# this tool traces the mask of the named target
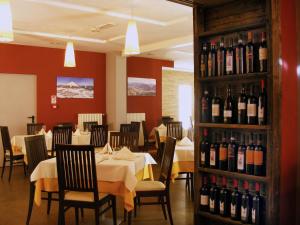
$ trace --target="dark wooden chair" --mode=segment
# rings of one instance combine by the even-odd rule
[[[117,149],[122,147],[122,138],[121,134],[123,133],[119,132],[110,132],[110,138],[109,142],[112,149]]]
[[[74,124],[71,122],[60,122],[56,124],[56,127],[71,127],[73,131],[74,127]]]
[[[146,125],[145,121],[142,121],[142,125],[144,138],[144,145],[145,151],[148,151],[150,147],[153,147],[156,141],[156,139],[149,139],[149,135],[147,129],[146,130]]]
[[[132,132],[132,125],[130,124],[120,124],[120,132],[123,133]]]
[[[44,135],[37,135],[39,136],[25,137],[26,153],[28,165],[28,169],[29,177],[38,164],[42,161],[48,159],[47,147],[46,146],[45,139]],[[28,214],[27,216],[26,225],[29,225],[30,220],[32,211],[34,198],[35,188],[35,182],[30,182],[29,185],[30,185],[29,202]],[[57,201],[58,199],[59,198],[53,199],[52,198],[52,194],[53,192],[46,192],[48,193],[48,197],[46,198],[42,197],[43,200],[47,200],[48,201],[47,208],[47,214],[50,214],[51,202],[53,200]]]
[[[104,147],[105,145],[108,141],[108,126],[106,125],[93,125],[91,128],[91,135],[90,144],[94,146],[95,147]]]
[[[112,195],[99,194],[96,170],[95,153],[93,145],[57,145],[57,168],[59,188],[59,208],[58,225],[65,225],[65,210],[71,207],[75,207],[75,213],[76,225],[79,225],[79,208],[87,208],[95,210],[95,221],[96,225],[99,225],[100,215],[110,209],[112,209],[113,219],[113,224],[117,225],[116,210],[116,198]]]
[[[161,121],[162,124],[166,125],[168,123],[173,121],[173,118],[169,116],[162,116]]]
[[[11,143],[11,141],[8,128],[7,126],[1,126],[0,129],[2,141],[3,149],[3,160],[1,178],[3,178],[3,177],[6,166],[6,162],[9,162],[10,167],[9,174],[9,182],[11,179],[12,172],[13,170],[13,166],[18,165],[23,165],[24,169],[24,173],[26,177],[26,166],[24,160],[24,154],[21,152],[13,151]]]
[[[157,197],[158,201],[152,202],[149,201],[145,202],[139,201],[139,205],[156,205],[158,204],[162,206],[162,210],[166,220],[167,218],[165,207],[166,204],[167,206],[168,215],[170,224],[173,225],[172,213],[171,211],[170,190],[171,174],[173,162],[174,153],[175,151],[176,139],[171,137],[167,137],[165,147],[163,158],[161,166],[160,176],[158,181],[139,181],[135,189],[136,193],[135,204],[135,216],[136,214],[137,199],[141,200],[141,199],[145,197],[149,197],[153,198]],[[128,212],[128,224],[131,224],[131,212]]]
[[[135,152],[139,150],[138,145],[139,138],[139,134],[136,132],[129,132],[125,133],[121,133],[121,145],[124,146],[128,147],[130,150]]]
[[[53,157],[55,156],[56,148],[57,144],[71,144],[72,140],[72,127],[70,126],[55,126],[53,129],[52,141],[52,145],[51,156]]]
[[[35,135],[43,128],[44,124],[42,123],[28,123],[27,126],[27,135]]]
[[[98,122],[96,121],[91,121],[87,122],[83,122],[84,131],[89,131],[90,133],[92,126],[98,125]]]
[[[174,122],[169,122],[166,124],[167,130],[167,136],[176,138],[178,141],[182,139],[182,122],[178,121],[172,121]]]
[[[139,133],[140,131],[140,122],[138,122],[132,121],[131,123],[131,127],[130,132],[135,132]]]
[[[160,142],[160,138],[158,130],[155,130],[155,139],[157,147],[157,151],[156,158],[157,156],[157,160],[160,164],[162,162],[162,158],[164,149],[164,143]]]

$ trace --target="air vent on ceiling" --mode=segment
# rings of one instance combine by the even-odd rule
[[[103,24],[92,27],[91,30],[93,32],[100,32],[100,31],[109,29],[117,25],[114,23],[105,23],[107,24]]]

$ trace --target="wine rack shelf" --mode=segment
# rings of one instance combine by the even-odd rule
[[[231,219],[232,218],[227,217],[223,217],[218,215],[212,214],[211,213],[198,210],[198,214],[199,216],[210,220],[216,222],[221,222],[221,224],[225,224],[240,225],[248,225],[246,224],[245,224],[240,221],[236,221]]]
[[[268,125],[256,125],[238,124],[226,124],[208,123],[197,123],[196,125],[197,127],[210,128],[215,128],[232,129],[238,129],[255,130],[269,130],[271,127]]]
[[[223,76],[207,77],[203,77],[199,78],[199,81],[202,82],[212,82],[221,81],[225,82],[227,81],[232,82],[249,81],[260,79],[265,79],[269,77],[268,74],[270,73],[252,73],[248,74],[243,74],[227,75]]]
[[[227,171],[216,169],[207,168],[199,167],[198,170],[199,172],[213,174],[221,176],[223,176],[238,179],[246,180],[250,181],[254,181],[262,183],[267,183],[269,179],[267,178],[269,177],[261,176],[257,176],[245,174],[234,172]]]

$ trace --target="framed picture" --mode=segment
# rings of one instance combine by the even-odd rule
[[[90,99],[94,98],[94,79],[92,78],[86,78],[70,77],[58,76],[57,79],[57,97],[60,98],[73,98]]]
[[[128,96],[156,96],[156,79],[144,78],[142,78],[128,77],[128,85],[127,89],[128,93]]]

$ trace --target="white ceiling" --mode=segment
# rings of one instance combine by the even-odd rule
[[[128,19],[133,15],[137,22],[142,53],[141,56],[154,58],[174,60],[176,68],[182,68],[188,70],[193,70],[193,48],[192,43],[193,39],[192,12],[192,8],[174,3],[164,0],[11,0],[13,19],[13,25],[15,33],[15,39],[13,43],[28,45],[60,48],[64,48],[65,44],[68,39],[75,39],[74,43],[75,49],[80,50],[99,52],[122,52],[125,40],[124,38],[126,31]],[[88,40],[80,40],[83,38],[88,38]]]

